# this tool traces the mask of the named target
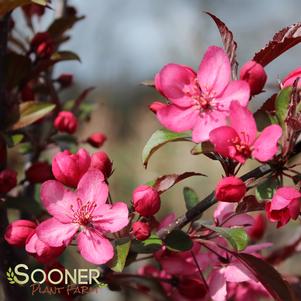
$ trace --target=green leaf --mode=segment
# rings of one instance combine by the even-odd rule
[[[292,90],[292,87],[288,87],[283,89],[278,93],[275,103],[276,115],[282,127],[285,126],[285,120],[287,116],[288,108],[290,103]]]
[[[114,258],[110,261],[108,265],[113,271],[118,272],[122,272],[125,266],[126,261],[130,248],[131,244],[131,240],[128,239],[130,238],[125,238],[123,239],[117,240],[115,250],[115,254]]]
[[[75,53],[71,51],[60,51],[53,53],[50,58],[50,60],[57,62],[62,61],[76,60],[80,62],[81,61],[79,56]]]
[[[185,203],[187,210],[189,210],[193,208],[199,201],[199,200],[198,196],[194,190],[188,187],[184,187],[183,192]]]
[[[143,241],[135,240],[132,241],[131,250],[136,253],[153,253],[159,250],[162,246],[162,241],[159,237],[155,235],[151,235],[148,239]]]
[[[258,185],[257,185],[255,193],[258,200],[264,200],[271,199],[273,196],[275,191],[281,184],[279,178],[275,177],[269,177],[268,179]]]
[[[173,251],[185,251],[189,250],[193,247],[193,243],[188,234],[180,230],[175,230],[170,233],[167,236],[165,240],[165,245],[166,243],[167,248]]]
[[[22,134],[18,134],[10,135],[12,134],[7,134],[6,136],[5,134],[5,139],[8,147],[10,147],[10,148],[15,146],[20,143],[21,143],[24,137],[24,135]]]
[[[29,101],[20,104],[20,118],[17,123],[14,124],[12,128],[14,130],[22,128],[27,126],[33,123],[42,118],[52,111],[55,107],[55,105],[50,103],[42,102]]]
[[[190,141],[191,139],[191,133],[187,132],[181,133],[175,133],[165,129],[160,129],[155,132],[150,138],[146,144],[143,150],[142,155],[142,160],[145,167],[146,169],[149,160],[153,153],[166,143],[178,141]]]

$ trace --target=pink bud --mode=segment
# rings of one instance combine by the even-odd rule
[[[253,225],[250,227],[249,227],[247,231],[250,238],[254,240],[259,240],[263,237],[266,227],[266,221],[265,217],[261,214],[259,214],[255,216]]]
[[[100,132],[96,132],[88,137],[87,142],[92,146],[96,148],[98,148],[102,146],[107,139],[106,135]]]
[[[63,73],[65,74],[61,74],[57,79],[57,82],[62,86],[60,87],[66,88],[72,85],[73,81],[73,75],[71,74]]]
[[[6,169],[0,172],[0,193],[4,194],[8,192],[12,189],[17,185],[17,174],[14,170],[8,169]]]
[[[218,201],[225,202],[238,202],[242,199],[246,192],[246,186],[245,184],[241,179],[234,176],[230,176],[224,178],[220,180],[216,187],[215,192],[215,196]]]
[[[297,68],[292,71],[283,79],[281,83],[281,87],[284,88],[289,86],[293,86],[294,83],[297,78],[300,78],[298,82],[298,87],[300,87],[301,85],[301,67],[300,67],[298,68]]]
[[[26,177],[27,180],[32,183],[42,183],[48,180],[53,178],[52,172],[51,165],[46,162],[37,162],[35,163],[34,163],[27,169],[25,173]]]
[[[277,189],[271,201],[271,202],[266,203],[266,210],[267,218],[272,222],[278,222],[277,225],[278,228],[283,226],[288,223],[290,219],[296,220],[300,213],[300,203],[301,193],[293,187],[284,187]]]
[[[94,168],[100,170],[104,175],[106,178],[110,177],[110,176],[112,172],[112,163],[108,156],[105,152],[101,151],[97,152],[95,152],[91,157],[91,166],[89,167]]]
[[[132,226],[133,234],[137,240],[141,240],[141,241],[145,240],[150,236],[151,232],[151,230],[149,224],[144,222],[138,221],[134,223],[133,224]]]
[[[32,49],[36,54],[38,56],[41,58],[49,58],[53,53],[55,49],[54,47],[54,43],[49,33],[47,32],[38,32],[33,38],[31,42],[31,47]]]
[[[15,246],[20,247],[24,246],[28,237],[33,233],[37,225],[33,222],[28,220],[17,220],[8,225],[6,229],[4,237],[6,241],[10,244]]]
[[[250,87],[251,93],[251,95],[255,95],[260,93],[262,90],[266,82],[267,78],[267,76],[263,66],[254,61],[247,61],[242,67],[240,71],[240,79],[243,80],[247,81]]]
[[[159,211],[161,203],[159,194],[153,187],[145,185],[140,185],[134,190],[133,195],[133,203],[135,211],[139,213],[142,216],[148,217],[153,215]]]
[[[61,111],[55,119],[54,122],[54,126],[58,131],[65,132],[71,134],[72,134],[76,131],[77,127],[77,119],[73,113],[71,112],[65,111]]]
[[[72,154],[67,150],[60,152],[53,158],[52,165],[52,171],[55,178],[62,183],[68,186],[72,187],[76,187],[78,183],[82,176],[86,173],[90,166],[91,160],[90,156],[86,150],[81,148],[76,154]]]

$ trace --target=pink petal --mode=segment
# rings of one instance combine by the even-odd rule
[[[174,221],[176,220],[176,216],[175,213],[171,213],[167,215],[160,221],[159,227],[158,225],[157,231],[161,230],[162,228],[166,227]]]
[[[287,187],[282,187],[278,189],[277,190],[275,195],[278,196],[280,196],[287,199],[291,200],[296,198],[300,199],[301,198],[301,194],[295,187],[291,186],[285,186]]]
[[[53,180],[49,180],[42,184],[40,194],[43,205],[47,210],[50,214],[63,223],[70,223],[73,217],[73,213],[72,208],[76,211],[77,205],[76,198],[76,194],[71,191],[66,189],[60,182]]]
[[[271,159],[276,153],[278,149],[277,144],[282,134],[282,130],[280,126],[278,125],[271,125],[267,127],[266,127],[258,138],[255,142],[253,146],[254,149],[252,153],[252,156],[256,159],[262,162],[265,162]]]
[[[82,257],[89,262],[96,264],[103,264],[107,262],[113,258],[114,254],[113,246],[110,241],[106,238],[98,234],[91,230],[85,230],[80,233],[77,238],[78,248]]]
[[[214,145],[215,149],[215,151],[222,155],[226,157],[231,157],[236,154],[234,153],[233,152],[233,144],[232,140],[237,139],[239,139],[237,132],[231,127],[229,126],[222,126],[211,131],[210,134],[210,140],[213,145]]]
[[[166,128],[175,132],[181,132],[185,131],[190,130],[192,129],[196,121],[199,114],[199,110],[197,108],[193,107],[187,108],[188,109],[181,108],[175,105],[167,105],[157,111],[157,117],[160,123]]]
[[[259,243],[255,245],[248,246],[244,251],[244,253],[253,254],[253,253],[257,253],[262,250],[270,247],[274,244],[273,243],[265,242],[263,243]]]
[[[282,81],[282,88],[290,86],[293,86],[293,84],[297,77],[301,77],[301,67],[298,67],[289,73]],[[298,87],[300,87],[301,83],[299,79],[298,83]]]
[[[198,117],[198,118],[193,128],[192,135],[192,140],[197,143],[209,140],[209,136],[211,131],[226,124],[226,117],[225,113],[215,111],[209,113],[205,113]]]
[[[219,97],[216,101],[219,103],[222,109],[229,110],[232,101],[236,101],[241,104],[240,105],[245,107],[248,103],[250,98],[250,88],[247,82],[246,81],[238,80],[234,80],[236,81],[231,81],[224,91]]]
[[[254,222],[254,218],[251,216],[247,214],[238,214],[240,215],[236,215],[228,220],[228,221],[223,224],[224,227],[243,226],[246,228],[252,226]]]
[[[237,101],[233,101],[230,106],[230,120],[231,126],[235,129],[239,136],[241,140],[242,141],[246,144],[250,146],[252,145],[256,137],[257,133],[257,129],[255,120],[252,113],[245,107],[241,106]]]
[[[156,75],[155,80],[156,89],[160,91],[163,95],[171,101],[178,106],[183,108],[191,106],[193,102],[191,94],[200,94],[195,83],[196,75],[194,71],[190,67],[182,65],[174,64],[168,64],[162,68],[160,72]]]
[[[55,247],[66,246],[69,244],[76,233],[79,227],[78,224],[73,223],[67,224],[62,223],[55,219],[56,218],[51,218],[46,220],[39,225],[38,226],[36,230],[36,232],[38,236],[42,241],[50,246]]]
[[[215,270],[211,273],[209,281],[209,287],[210,295],[213,301],[226,301],[227,292],[226,281],[224,274],[222,269],[218,270]]]
[[[116,232],[124,228],[129,222],[128,212],[128,208],[126,204],[122,202],[117,202],[112,205],[106,204],[101,205],[95,208],[93,212],[93,224],[95,228],[102,232],[109,232],[111,233]]]
[[[210,46],[207,50],[203,58],[198,71],[197,75],[200,87],[202,91],[205,95],[209,95],[213,97],[221,94],[228,84],[230,80],[231,73],[231,69],[229,59],[227,55],[223,49],[219,47],[215,46]]]
[[[80,198],[82,202],[83,205],[87,202],[93,203],[94,201],[97,205],[101,205],[105,203],[106,203],[108,196],[108,185],[103,181],[105,180],[104,176],[102,172],[96,169],[92,169],[85,173],[84,175],[81,179],[78,185],[76,193],[79,199]]]
[[[226,281],[233,282],[244,282],[253,279],[255,280],[252,274],[244,265],[237,261],[231,263],[226,267],[224,269],[224,274]]]
[[[274,211],[275,210],[281,210],[285,208],[290,204],[291,200],[291,199],[281,196],[276,193],[273,198],[271,202],[270,210]]]
[[[290,203],[288,207],[290,214],[292,219],[296,220],[299,216],[300,212],[300,205],[301,207],[300,200],[298,199],[293,199]]]
[[[235,205],[234,203],[218,202],[218,205],[214,212],[214,219],[216,224],[218,225],[222,224],[225,219],[230,216],[235,212]]]

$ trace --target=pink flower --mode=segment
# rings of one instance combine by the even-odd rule
[[[89,167],[94,168],[100,170],[105,176],[107,178],[111,176],[112,172],[112,162],[106,153],[102,151],[99,151],[92,154],[91,159],[91,166]]]
[[[0,193],[4,193],[3,194],[7,193],[17,185],[17,173],[13,170],[9,169],[5,169],[0,172]]]
[[[148,217],[153,215],[159,211],[161,203],[159,193],[153,187],[145,185],[140,185],[134,190],[133,195],[133,205],[136,212],[138,212],[141,216]]]
[[[48,180],[53,178],[52,170],[51,165],[46,162],[35,162],[27,169],[25,173],[26,177],[27,180],[32,183],[42,183]]]
[[[298,78],[301,78],[301,68],[300,66],[299,68],[297,68],[292,71],[282,80],[281,84],[281,88],[290,87],[288,86],[293,86],[294,81]],[[301,85],[301,79],[298,82],[298,87],[300,87]]]
[[[128,209],[126,203],[118,202],[112,205],[106,204],[108,196],[108,185],[104,182],[105,178],[99,170],[89,170],[81,179],[75,191],[68,190],[59,182],[52,180],[45,182],[41,188],[41,199],[44,206],[53,217],[41,223],[37,228],[37,235],[43,242],[52,247],[61,247],[69,245],[79,230],[77,238],[78,249],[83,258],[92,263],[97,264],[102,264],[112,259],[114,254],[112,244],[105,236],[106,233],[113,233],[118,231],[125,227],[128,223]]]
[[[277,228],[281,227],[288,223],[291,218],[295,220],[298,218],[300,211],[300,203],[301,193],[293,187],[283,187],[276,190],[271,202],[266,203],[266,210],[267,218],[272,222],[278,222]]]
[[[81,147],[76,154],[72,154],[67,150],[60,152],[53,158],[52,165],[52,171],[55,178],[59,181],[65,185],[72,187],[76,187],[78,183],[82,176],[86,173],[90,166],[91,160],[90,156],[86,150]]]
[[[215,196],[218,201],[223,202],[239,202],[244,196],[246,192],[246,186],[244,182],[241,179],[234,176],[230,176],[224,178],[219,181],[216,187],[215,192]]]
[[[57,130],[61,132],[65,132],[69,134],[73,134],[76,131],[77,127],[77,119],[73,113],[71,112],[65,111],[61,111],[55,119],[54,122],[54,126]]]
[[[262,90],[266,82],[267,78],[267,76],[263,66],[254,61],[247,61],[242,67],[240,71],[240,79],[243,80],[247,81],[250,86],[251,94],[251,95],[255,95],[260,93]]]
[[[262,162],[265,162],[273,158],[277,151],[277,143],[282,134],[282,128],[278,125],[271,125],[265,128],[256,140],[257,129],[255,120],[251,112],[246,108],[242,106],[237,102],[233,102],[230,107],[230,126],[224,126],[214,129],[210,134],[210,140],[214,145],[216,152],[226,157],[234,159],[243,164],[248,158],[252,157]]]
[[[151,232],[151,229],[149,224],[145,222],[138,221],[134,223],[133,224],[132,226],[133,234],[137,240],[142,240],[142,241],[146,239],[150,236]]]
[[[29,236],[34,232],[37,224],[29,220],[16,220],[8,225],[7,229],[6,229],[4,237],[7,242],[12,245],[20,247],[24,246],[28,237]]]
[[[239,80],[235,81],[231,81],[231,69],[229,59],[223,49],[215,46],[211,46],[207,50],[204,56],[197,73],[196,73],[189,67],[183,65],[171,64],[164,66],[155,78],[155,83],[156,89],[162,93],[171,103],[160,107],[157,102],[150,107],[155,111],[158,119],[165,127],[175,132],[180,132],[192,130],[192,138],[194,142],[198,142],[208,140],[210,131],[218,127],[226,124],[226,119],[231,102],[234,100],[238,101],[242,106],[246,106],[249,100],[250,92],[249,86],[247,82]]]
[[[94,133],[88,137],[87,142],[92,146],[96,148],[98,148],[102,146],[107,139],[106,135],[100,132],[95,132],[97,133]]]

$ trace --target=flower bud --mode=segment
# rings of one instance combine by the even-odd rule
[[[38,57],[43,58],[49,58],[53,53],[55,49],[54,47],[54,43],[49,33],[47,32],[38,32],[33,38],[31,42],[31,47]]]
[[[73,81],[73,75],[71,74],[63,73],[65,74],[61,74],[57,79],[57,82],[62,86],[60,87],[66,88],[72,85]]]
[[[90,166],[91,160],[90,156],[86,150],[81,148],[76,154],[72,154],[67,150],[60,152],[53,158],[52,165],[52,171],[55,178],[62,183],[68,186],[72,187],[76,187],[78,183],[82,176],[86,173]]]
[[[300,87],[301,85],[301,67],[300,67],[298,68],[297,68],[292,71],[282,80],[281,84],[281,88],[290,87],[288,86],[293,86],[294,83],[297,78],[300,78],[298,82],[298,87]]]
[[[135,211],[139,213],[142,216],[148,217],[153,215],[159,211],[161,203],[159,194],[153,187],[145,185],[140,185],[134,190],[133,195],[133,204]]]
[[[252,226],[248,228],[247,232],[248,232],[249,237],[253,240],[259,240],[263,237],[266,227],[266,221],[265,217],[261,214],[259,214],[254,217],[254,222]]]
[[[77,119],[72,112],[65,111],[61,111],[55,119],[54,122],[54,126],[58,131],[67,133],[72,134],[76,131],[77,127]]]
[[[133,224],[132,226],[133,234],[137,240],[141,240],[141,241],[145,240],[150,236],[151,232],[151,230],[149,224],[144,222],[138,221],[134,223]]]
[[[25,173],[26,177],[27,180],[32,183],[42,183],[53,178],[52,172],[51,165],[46,162],[38,162],[34,163],[27,169]]]
[[[234,176],[230,176],[224,178],[220,180],[216,187],[215,192],[215,196],[218,201],[225,202],[238,202],[242,199],[246,192],[246,186],[245,184],[241,179]]]
[[[98,148],[102,146],[107,139],[106,135],[100,132],[96,132],[88,137],[87,142],[92,146],[96,148]]]
[[[284,187],[277,189],[271,201],[271,202],[266,203],[266,210],[267,218],[272,222],[277,222],[277,228],[281,227],[288,223],[290,219],[296,220],[300,213],[300,205],[301,193],[293,187]]]
[[[17,185],[17,173],[13,170],[9,169],[5,169],[0,172],[0,193],[4,194],[8,192],[12,189]]]
[[[37,225],[33,222],[28,220],[17,220],[8,225],[6,229],[4,237],[7,242],[11,245],[18,246],[16,247],[21,247],[25,245],[27,239],[34,231]]]
[[[265,71],[262,65],[254,61],[247,61],[242,67],[240,71],[240,78],[241,80],[245,80],[249,84],[251,92],[251,95],[255,95],[260,93],[262,90],[266,82],[267,78],[266,72]]]
[[[106,153],[102,151],[98,151],[100,152],[95,152],[91,157],[91,166],[89,167],[94,168],[100,170],[104,175],[107,179],[112,173],[112,161],[111,161]]]

